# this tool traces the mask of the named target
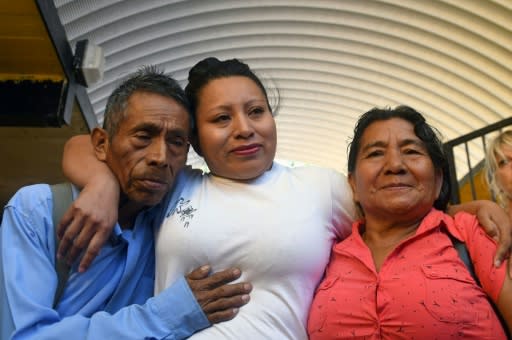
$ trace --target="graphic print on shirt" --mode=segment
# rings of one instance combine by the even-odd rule
[[[197,209],[193,208],[190,203],[190,200],[186,200],[182,197],[181,196],[177,203],[175,210],[170,214],[172,214],[176,213],[178,216],[180,221],[185,223],[183,225],[184,228],[188,228],[190,221],[193,217],[194,213]]]

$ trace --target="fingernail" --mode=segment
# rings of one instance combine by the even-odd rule
[[[62,260],[62,256],[59,252],[57,255],[57,259],[60,260]]]
[[[238,308],[233,308],[232,311],[233,314],[237,314],[239,310]]]
[[[241,295],[243,296],[241,297],[244,302],[248,302],[250,300],[250,296],[246,294],[245,295]]]
[[[78,270],[79,273],[83,273],[85,270],[86,269],[82,266],[80,266]]]
[[[203,266],[199,269],[203,272],[208,272],[210,271],[210,267],[209,265],[205,265]]]
[[[236,268],[235,269],[234,268],[232,272],[233,274],[234,275],[240,275],[241,273],[240,269]]]
[[[502,261],[498,259],[497,258],[494,262],[495,267],[499,267],[501,265]]]
[[[247,290],[248,291],[252,289],[252,285],[248,283],[245,283],[243,286],[244,290]]]

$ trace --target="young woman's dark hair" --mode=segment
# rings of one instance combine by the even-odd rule
[[[259,78],[250,68],[247,64],[237,59],[232,59],[221,61],[218,58],[210,57],[202,60],[192,67],[189,72],[188,83],[185,88],[185,92],[191,104],[192,111],[195,116],[199,101],[200,91],[211,81],[216,79],[237,76],[242,76],[251,79],[261,90],[265,97],[268,106],[273,113],[275,111],[270,104],[265,87]]]

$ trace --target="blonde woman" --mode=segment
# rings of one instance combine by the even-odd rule
[[[492,194],[496,197],[496,201],[508,212],[509,216],[512,216],[512,140],[512,130],[508,130],[499,134],[490,144],[487,150],[486,161],[486,179]]]

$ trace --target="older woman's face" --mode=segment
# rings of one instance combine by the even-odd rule
[[[349,175],[350,184],[354,192],[354,199],[361,204],[365,215],[407,218],[420,218],[429,211],[439,194],[442,182],[442,174],[440,170],[435,170],[431,159],[423,142],[415,135],[413,125],[407,121],[399,118],[393,118],[388,120],[376,121],[368,126],[362,135],[354,172]]]
[[[501,145],[501,151],[505,157],[503,158],[497,155],[496,159],[498,166],[496,173],[496,178],[499,185],[502,190],[510,197],[512,197],[512,148],[506,145]]]
[[[232,179],[246,180],[256,178],[271,167],[276,151],[276,125],[264,94],[254,81],[249,78],[240,76],[232,76],[213,80],[201,90],[196,116],[199,144],[203,156],[211,172],[219,176]]]

